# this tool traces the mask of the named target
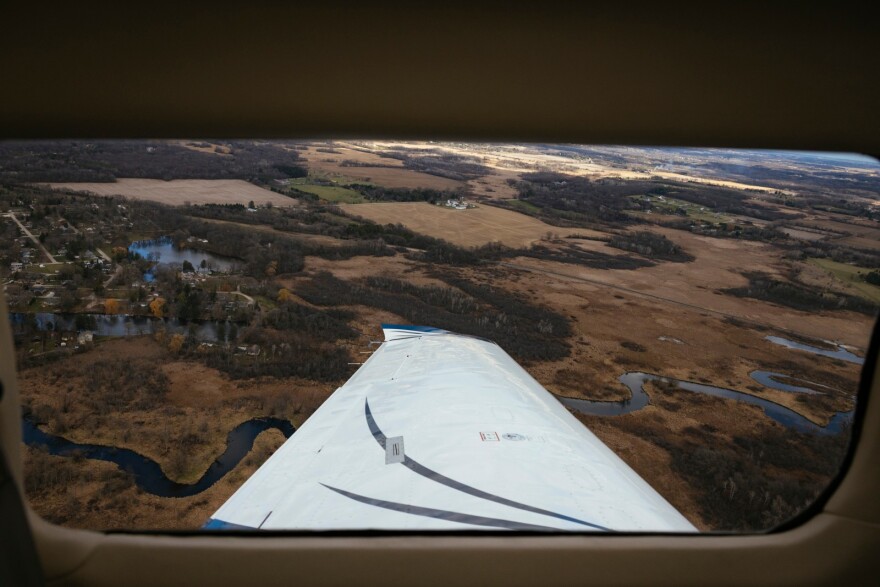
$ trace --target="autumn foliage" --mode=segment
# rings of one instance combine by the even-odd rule
[[[151,302],[150,302],[149,306],[151,313],[156,317],[161,319],[164,315],[165,307],[166,303],[164,299],[160,297],[158,297]]]

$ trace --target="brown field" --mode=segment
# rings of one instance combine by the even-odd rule
[[[247,204],[251,199],[258,205],[272,204],[276,206],[289,206],[296,205],[296,200],[259,187],[243,180],[197,180],[193,179],[164,181],[156,179],[121,178],[112,183],[84,182],[50,183],[45,185],[51,188],[68,191],[85,192],[102,196],[116,195],[141,200],[148,200],[170,205],[198,204]]]
[[[344,246],[345,242],[339,239],[324,235],[292,232],[282,230],[278,230],[271,226],[250,224],[236,222],[216,219],[200,218],[201,221],[220,225],[228,225],[258,232],[272,234],[311,244],[334,247]]]
[[[645,371],[675,378],[713,384],[755,394],[787,406],[822,425],[830,414],[823,404],[797,402],[797,395],[764,388],[749,377],[751,370],[762,369],[801,374],[811,380],[849,392],[854,391],[859,371],[858,365],[828,360],[817,364],[813,355],[790,350],[763,340],[773,329],[762,330],[751,325],[734,325],[724,318],[695,309],[541,273],[497,272],[487,276],[483,269],[473,272],[474,280],[483,277],[496,286],[521,293],[526,298],[545,305],[569,317],[572,322],[571,356],[560,361],[529,365],[528,371],[549,390],[566,396],[605,400],[620,400],[629,397],[629,390],[616,379],[626,371]],[[812,320],[816,328],[824,327],[826,336],[834,330],[837,321],[816,315]],[[857,324],[863,331],[857,345],[865,349],[871,319],[859,316]],[[620,343],[635,343],[644,350],[636,351],[625,347]],[[801,330],[799,322],[789,322],[786,326]],[[838,409],[843,409],[846,398],[841,396],[838,403]]]
[[[424,276],[425,265],[421,263],[407,259],[401,255],[382,257],[366,257],[360,256],[342,260],[330,260],[312,256],[305,257],[305,272],[309,274],[321,271],[329,271],[337,277],[344,280],[356,280],[364,277],[376,275],[387,276],[405,280],[416,285],[441,284],[440,280]],[[287,286],[298,278],[279,281]]]
[[[727,312],[759,323],[732,324],[726,317],[694,307],[646,297],[634,287],[632,293],[544,273],[531,273],[499,268],[462,270],[472,279],[520,293],[526,299],[545,305],[572,319],[571,356],[563,360],[529,365],[528,370],[548,389],[561,395],[609,400],[625,399],[629,392],[616,378],[625,371],[638,370],[731,388],[761,396],[794,409],[820,425],[825,423],[833,410],[849,409],[848,393],[854,390],[859,371],[858,365],[827,360],[817,364],[813,355],[792,351],[764,340],[765,335],[776,333],[770,325],[796,330],[818,338],[839,338],[865,351],[871,320],[859,315],[829,313],[816,315],[786,310],[758,301],[712,294],[710,299],[725,299]],[[306,262],[306,271],[330,271],[341,279],[355,280],[372,275],[393,277],[419,285],[445,285],[424,273],[424,265],[401,257],[335,262],[309,257]],[[796,374],[846,392],[827,401],[803,401],[799,396],[762,387],[748,376],[756,368]],[[362,332],[378,335],[377,321],[396,318],[370,308],[352,307],[360,315],[359,327]],[[696,263],[717,264],[719,252],[695,240]],[[678,294],[688,304],[687,288],[673,279],[665,289],[650,291],[673,297]],[[720,266],[713,278],[732,286],[741,277]],[[764,415],[732,401],[730,410],[738,415],[743,409],[754,422],[764,421]],[[723,246],[733,246],[737,256],[745,254],[738,246],[750,243],[712,239]],[[613,251],[600,242],[584,241],[586,247]],[[665,263],[657,266],[670,274],[681,264]],[[632,351],[620,343],[635,343],[646,350]],[[656,268],[615,272],[634,275]],[[549,263],[561,267],[560,272],[573,267]],[[524,263],[544,263],[529,258]],[[773,318],[781,313],[783,318],[775,322]]]
[[[460,246],[478,246],[493,242],[516,248],[527,246],[539,240],[549,232],[557,232],[561,230],[537,219],[520,213],[485,205],[466,210],[455,210],[422,202],[407,203],[372,203],[343,206],[345,211],[382,224],[399,223],[416,232],[443,239]]]
[[[574,287],[577,278],[584,278],[590,282],[577,287],[587,287],[600,294],[612,295],[621,291],[609,291],[608,286],[630,290],[635,294],[660,297],[675,303],[733,315],[743,319],[778,328],[795,330],[807,336],[818,339],[832,338],[862,348],[866,346],[871,326],[870,318],[849,312],[830,312],[808,313],[751,299],[722,294],[719,290],[747,285],[747,281],[740,271],[761,271],[772,275],[783,276],[787,267],[778,250],[763,243],[706,237],[672,229],[652,228],[651,230],[665,235],[697,258],[691,263],[660,263],[656,266],[634,270],[605,270],[527,258],[518,258],[512,261],[515,265],[555,274],[571,276],[570,287]],[[595,247],[609,253],[615,250],[601,243],[585,241],[580,246]]]
[[[779,228],[784,233],[793,238],[798,240],[811,241],[818,241],[827,238],[827,234],[818,231],[786,227]]]
[[[486,197],[492,199],[510,199],[515,198],[519,195],[517,189],[507,183],[510,180],[516,180],[520,178],[521,173],[514,170],[495,168],[493,174],[483,176],[473,180],[468,181],[468,187],[472,195],[478,197]]]
[[[800,224],[840,235],[840,238],[832,238],[830,242],[836,243],[862,249],[873,250],[880,250],[880,228],[878,224],[860,219],[854,219],[849,222],[838,221],[827,217],[817,217],[812,219],[804,220]]]
[[[452,191],[465,187],[465,183],[460,181],[411,170],[403,167],[400,160],[380,157],[364,151],[338,145],[331,146],[341,153],[328,153],[318,152],[314,146],[298,153],[306,160],[310,174],[327,177],[344,184],[357,181],[371,183],[385,187],[413,189],[420,188]],[[345,166],[341,164],[346,159],[383,167],[371,167]]]

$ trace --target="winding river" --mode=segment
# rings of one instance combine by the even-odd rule
[[[836,345],[836,350],[827,349],[806,344],[777,336],[766,336],[764,340],[792,349],[799,350],[822,356],[833,358],[861,365],[864,364],[864,358],[858,356],[848,350],[842,345]]]
[[[161,497],[188,497],[206,490],[230,471],[250,452],[257,436],[265,430],[278,429],[288,439],[296,429],[289,421],[270,417],[256,418],[243,422],[229,432],[225,451],[209,467],[199,480],[191,484],[180,484],[169,479],[155,461],[132,450],[108,446],[76,443],[68,439],[50,434],[40,429],[35,422],[28,417],[22,417],[23,441],[30,447],[45,447],[51,455],[75,456],[112,462],[131,474],[135,483],[144,491]]]
[[[156,462],[132,450],[100,445],[82,444],[45,432],[29,417],[23,416],[23,441],[29,446],[46,448],[50,454],[62,456],[77,456],[111,462],[131,473],[136,484],[144,491],[162,497],[188,497],[204,491],[234,468],[250,451],[257,436],[267,429],[279,429],[288,439],[296,429],[289,421],[270,417],[255,418],[242,423],[228,433],[225,452],[217,458],[199,480],[191,484],[180,484],[169,479]],[[836,412],[826,426],[819,426],[793,410],[775,402],[736,390],[670,378],[646,372],[626,372],[618,380],[630,390],[631,397],[620,402],[599,401],[555,396],[565,405],[581,413],[602,416],[618,416],[644,409],[651,401],[643,386],[649,381],[665,382],[685,391],[736,400],[760,407],[768,417],[785,426],[801,432],[824,435],[837,435],[852,420],[853,410]],[[756,370],[750,373],[750,377],[761,385],[789,393],[821,394],[820,388],[836,391],[832,388],[776,372]],[[864,360],[841,346],[835,351],[812,346],[779,337],[767,337],[768,341],[811,353],[861,364]]]
[[[649,404],[649,395],[644,389],[645,382],[654,381],[676,384],[677,388],[686,391],[735,400],[759,406],[769,418],[785,426],[801,432],[825,435],[835,435],[840,433],[845,425],[852,420],[853,411],[836,412],[827,425],[823,427],[818,425],[791,409],[775,402],[736,390],[670,378],[643,372],[627,372],[618,379],[631,391],[631,398],[618,402],[588,400],[557,396],[561,403],[581,413],[602,416],[616,416],[631,413],[642,409]],[[812,389],[790,385],[776,381],[776,377],[783,377],[797,381],[805,381],[766,371],[753,371],[750,375],[756,381],[774,389],[796,393],[822,393]]]

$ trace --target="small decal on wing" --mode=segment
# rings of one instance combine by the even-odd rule
[[[385,464],[403,463],[405,459],[403,437],[399,436],[400,437],[390,437],[386,439]]]
[[[482,441],[500,441],[500,439],[497,432],[480,432],[480,436]]]

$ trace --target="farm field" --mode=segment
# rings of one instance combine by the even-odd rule
[[[688,305],[784,329],[796,325],[798,331],[808,336],[819,339],[832,337],[846,344],[864,346],[869,336],[871,323],[849,312],[807,312],[723,294],[723,289],[741,287],[748,282],[741,272],[744,267],[770,275],[781,276],[785,269],[783,256],[770,245],[754,242],[713,238],[662,228],[653,228],[652,231],[673,238],[686,252],[696,256],[695,260],[689,263],[661,264],[636,270],[600,269],[529,258],[515,258],[509,264],[534,270],[557,279],[571,276],[568,287],[573,287],[578,278],[591,280],[593,285],[586,286],[598,295],[609,292],[605,287],[620,288],[651,299],[659,297],[677,304]],[[582,241],[581,247],[611,254],[615,250],[597,241]]]
[[[844,263],[837,262],[830,259],[825,259],[811,258],[807,262],[821,268],[832,275],[837,279],[847,284],[856,290],[861,296],[874,301],[880,302],[880,287],[865,282],[862,276],[870,271],[869,270]]]
[[[866,225],[858,221],[844,222],[832,219],[817,218],[805,220],[803,224],[808,227],[831,232],[833,242],[857,248],[876,251],[880,250],[880,229],[875,225]]]
[[[207,204],[246,204],[251,201],[258,205],[292,206],[296,204],[295,200],[262,188],[242,180],[217,180],[186,179],[165,181],[156,179],[122,178],[115,182],[72,182],[43,184],[53,189],[69,191],[85,192],[101,196],[122,196],[134,199],[152,201],[170,205],[183,205],[187,203],[196,205]]]
[[[647,179],[654,177],[677,181],[769,193],[783,192],[787,191],[755,184],[717,178],[702,177],[675,172],[614,167],[594,161],[587,156],[571,157],[536,149],[532,146],[512,145],[493,145],[450,143],[406,143],[391,141],[372,141],[363,143],[366,147],[377,151],[403,148],[414,151],[423,150],[435,150],[449,154],[480,159],[482,164],[494,170],[502,170],[513,177],[520,173],[537,171],[551,167],[560,172],[596,178]]]
[[[669,214],[674,214],[679,210],[683,210],[688,218],[709,222],[729,222],[731,219],[729,215],[717,213],[704,207],[687,201],[669,197],[654,197],[648,196],[647,199],[651,201],[653,207]]]
[[[325,201],[339,203],[357,204],[365,201],[363,197],[357,192],[348,188],[337,186],[333,186],[310,184],[296,180],[290,182],[294,189],[314,195]]]
[[[399,160],[387,158],[342,146],[334,146],[333,150],[339,153],[325,153],[312,148],[298,152],[304,158],[312,175],[343,183],[370,183],[390,188],[411,189],[420,188],[453,191],[465,186],[464,182],[404,168]],[[355,161],[359,166],[348,166],[343,164],[344,161]]]
[[[443,239],[460,246],[473,247],[495,242],[512,247],[523,247],[539,240],[549,232],[558,232],[559,228],[523,214],[490,206],[482,206],[465,210],[455,210],[425,203],[371,203],[345,207],[346,211],[381,224],[399,223],[416,232]]]

